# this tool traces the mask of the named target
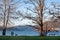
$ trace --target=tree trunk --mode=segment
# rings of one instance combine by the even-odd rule
[[[6,34],[6,28],[5,23],[6,25],[5,21],[6,23],[6,0],[3,0],[4,10],[4,15],[3,24],[3,28],[2,32],[3,30],[2,35],[5,36]]]
[[[41,27],[41,33],[40,33],[40,36],[43,36],[43,21],[42,18],[40,18],[40,23],[41,25],[40,26]],[[41,14],[42,15],[42,14]],[[42,16],[41,17],[42,17]]]
[[[6,34],[6,28],[4,28],[2,34],[4,37]]]
[[[43,27],[41,25],[41,31],[40,36],[44,36],[43,33]]]
[[[44,0],[41,0],[40,3],[39,8],[40,6],[40,22],[41,26],[40,24],[41,29],[41,33],[40,36],[43,36],[43,12],[42,14],[44,5]]]

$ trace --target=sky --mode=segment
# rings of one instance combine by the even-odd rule
[[[20,2],[18,3],[18,9],[17,9],[17,12],[18,10],[21,11],[22,13],[26,13],[27,12],[32,14],[32,17],[34,15],[34,16],[37,16],[32,12],[31,11],[27,11],[26,7],[30,7],[31,9],[33,9],[33,5],[28,3],[28,0],[20,0]],[[13,20],[14,25],[35,25],[32,23],[32,20],[29,20],[29,19],[24,19],[24,20],[20,21],[21,18],[17,19],[17,20]],[[51,2],[55,2],[59,4],[60,3],[60,0],[45,0],[45,6],[49,8],[51,6]],[[50,16],[47,16],[48,15],[47,13],[44,16],[47,16],[47,19],[44,20],[48,20]],[[16,2],[19,1],[19,0],[14,0]],[[0,3],[1,3],[1,0],[0,0]],[[24,3],[24,2],[26,2]],[[25,4],[26,3],[26,4]]]
[[[21,9],[22,12],[26,12],[27,9],[26,9],[26,7],[30,7],[31,9],[33,9],[33,5],[31,4],[26,3],[25,5],[23,1],[25,1],[25,2],[29,0],[22,0],[21,2],[22,2],[23,5],[18,10],[20,10]],[[55,2],[59,4],[60,3],[60,0],[45,0],[45,5],[46,7],[50,7],[51,6],[51,2]],[[29,24],[31,24],[31,21],[29,20],[29,21],[27,21],[28,19],[25,19],[21,22],[25,24],[28,24],[28,22],[30,22]],[[48,20],[50,16],[47,16],[48,14],[45,14],[45,16],[47,16],[47,19],[44,20]],[[29,10],[28,12],[30,12]],[[32,12],[31,13],[32,13]],[[33,15],[33,14],[32,14]]]

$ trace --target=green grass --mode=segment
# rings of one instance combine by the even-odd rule
[[[38,36],[0,36],[0,40],[60,40],[60,37],[50,37],[42,36],[44,37]]]

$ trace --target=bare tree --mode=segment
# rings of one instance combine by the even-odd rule
[[[21,14],[18,10],[18,13],[21,15],[19,16],[23,16],[23,18],[27,18],[31,20],[36,21],[32,23],[37,23],[38,24],[37,28],[35,25],[34,29],[35,27],[41,34],[42,37],[43,35],[43,12],[44,4],[44,0],[30,0],[29,2],[34,5],[34,9],[33,10],[29,8],[26,9],[29,10],[36,14],[36,13],[39,14],[35,17],[30,16],[30,13],[29,15],[25,15]],[[53,4],[54,9],[50,9],[48,8],[47,8],[49,11],[49,15],[54,15],[52,16],[53,20],[53,21],[51,22],[52,26],[56,25],[55,26],[57,25],[55,21],[56,21],[55,17],[56,18],[60,19],[60,15],[58,14],[60,14],[59,9],[60,11],[60,7],[56,7],[55,3],[54,5],[53,3],[52,6]],[[48,23],[47,21],[46,26],[46,33],[48,29],[47,28],[48,28],[47,23]],[[54,10],[55,9],[57,9],[58,12],[54,11]],[[50,27],[51,25],[48,24]],[[58,6],[60,6],[59,4]],[[46,10],[46,8],[44,9]],[[51,12],[52,11],[54,12]]]
[[[36,21],[40,27],[40,36],[43,36],[43,15],[42,11],[43,13],[44,4],[44,0],[37,0],[39,1],[36,0],[38,4],[38,6],[35,6],[36,5],[32,2],[34,1],[31,1],[33,4],[34,5],[39,16],[38,20],[36,20]],[[36,7],[37,7],[37,8],[36,9]]]
[[[8,23],[10,25],[10,23],[13,23],[11,22],[12,19],[17,19],[18,17],[17,15],[14,16],[13,14],[16,14],[16,9],[17,9],[17,6],[16,6],[19,1],[18,2],[13,2],[13,0],[3,0],[3,4],[1,4],[3,7],[0,7],[1,10],[2,10],[3,13],[2,19],[3,19],[3,32],[2,33],[3,36],[5,36],[6,35],[6,29],[7,29]],[[12,2],[13,2],[13,3]],[[4,17],[3,17],[4,16]],[[11,19],[11,20],[10,20]]]
[[[36,28],[38,31],[39,29],[40,35],[41,36],[43,36],[43,12],[44,4],[44,0],[29,0],[29,4],[30,2],[33,6],[34,4],[34,9],[32,10],[29,8],[26,9],[29,10],[34,13],[38,15],[35,17],[34,17],[29,14],[27,15],[24,15],[18,11],[18,13],[21,15],[19,16],[23,16],[23,18],[27,18],[31,20],[36,21],[32,23],[37,23],[38,25],[38,27],[33,27]],[[27,16],[29,15],[31,16]]]
[[[5,34],[6,30],[5,21],[6,23],[5,19],[6,21],[6,0],[4,0],[3,4],[4,2],[4,14],[3,25],[3,33],[1,34],[5,35],[6,33]]]
[[[58,3],[53,2],[52,1],[51,6],[53,6],[53,10],[52,8],[46,8],[50,11],[48,11],[49,15],[53,15],[52,16],[50,19],[50,21],[47,21],[48,25],[49,28],[48,29],[50,28],[51,31],[53,29],[54,31],[54,29],[59,27],[60,20],[59,22],[60,18],[60,10],[59,12],[60,8],[60,5],[56,4]]]

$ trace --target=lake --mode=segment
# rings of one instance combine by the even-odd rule
[[[39,34],[39,32],[35,31],[13,31],[14,33],[14,37],[17,33],[18,36],[38,36]],[[11,31],[13,30],[8,31],[7,29],[6,34],[7,36],[11,36]],[[2,36],[2,31],[0,29],[0,36]]]

